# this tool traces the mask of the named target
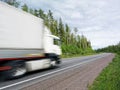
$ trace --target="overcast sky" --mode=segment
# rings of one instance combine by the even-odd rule
[[[54,17],[58,18],[61,17],[64,21],[64,22],[69,24],[72,28],[75,27],[77,27],[79,30],[79,34],[83,34],[91,41],[93,48],[101,48],[109,45],[116,44],[120,41],[120,0],[19,0],[29,5],[29,7],[38,8],[40,8],[44,10],[44,11],[48,11],[50,9],[53,13]]]

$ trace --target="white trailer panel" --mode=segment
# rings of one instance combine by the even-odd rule
[[[0,2],[0,48],[17,48],[22,49],[20,48],[27,49],[31,48],[34,49],[42,49],[43,47],[43,33],[44,27],[43,20],[32,15],[22,11],[22,10],[17,9],[4,3]]]

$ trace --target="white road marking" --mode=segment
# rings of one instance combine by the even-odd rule
[[[31,81],[36,79],[47,76],[58,72],[63,71],[71,68],[73,68],[83,64],[85,64],[92,61],[95,61],[95,60],[106,56],[98,57],[98,58],[93,58],[93,59],[91,59],[89,61],[86,61],[58,70],[46,74],[44,74],[40,76],[37,76],[26,80],[24,80],[17,83],[11,84],[11,85],[7,85],[8,86],[0,87],[0,90],[6,89],[6,88],[12,87],[12,86],[18,85],[29,81]],[[106,55],[107,56],[107,55]]]

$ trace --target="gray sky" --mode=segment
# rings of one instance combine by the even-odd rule
[[[65,21],[63,22],[68,23],[73,29],[73,27],[77,27],[79,30],[79,34],[83,34],[91,41],[93,48],[99,48],[114,44],[117,44],[120,40],[120,4],[120,0],[19,0],[17,1],[21,1],[29,5],[29,7],[38,8],[40,8],[44,10],[44,11],[48,11],[50,9],[53,13],[54,17],[58,18],[60,17]]]

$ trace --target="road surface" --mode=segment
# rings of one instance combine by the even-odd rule
[[[104,67],[108,65],[109,62],[111,62],[114,55],[110,53],[104,53],[102,54],[87,56],[72,58],[63,59],[62,62],[62,63],[58,68],[45,70],[39,71],[34,72],[26,74],[24,77],[18,79],[6,81],[1,80],[0,83],[0,90],[86,90],[88,85],[92,82]],[[93,77],[90,77],[91,76]]]

